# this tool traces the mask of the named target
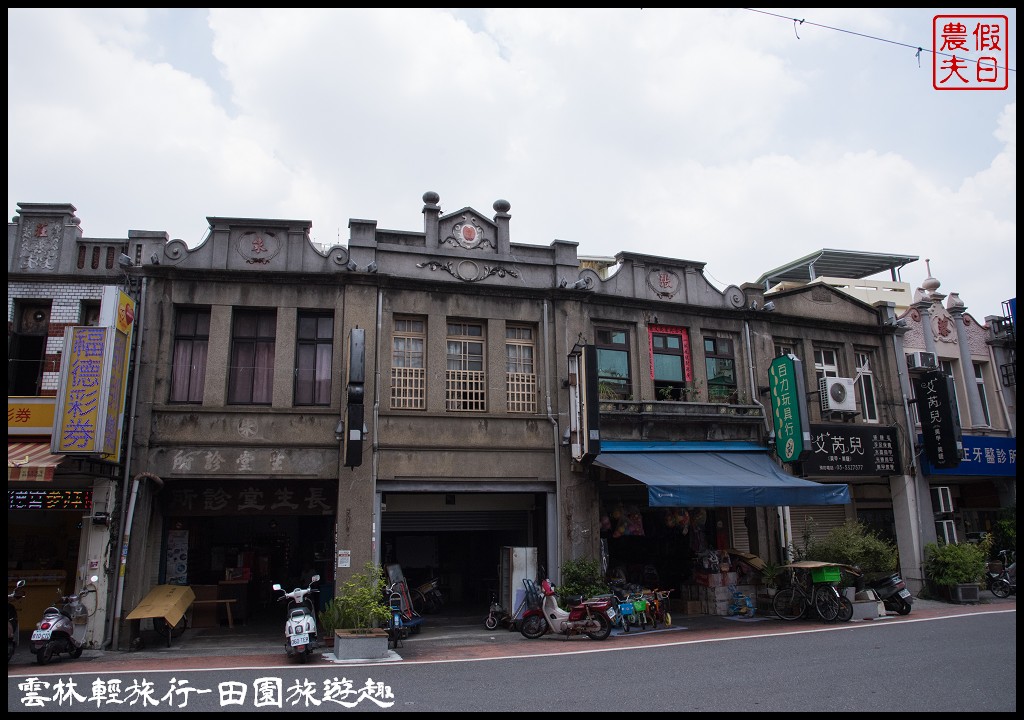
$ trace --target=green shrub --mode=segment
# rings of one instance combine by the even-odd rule
[[[925,573],[929,581],[938,586],[979,583],[984,577],[988,547],[987,543],[973,544],[969,543],[953,544],[942,544],[930,543],[925,546]]]
[[[557,588],[558,595],[563,598],[577,596],[588,598],[609,593],[609,589],[602,572],[599,561],[586,558],[574,559],[563,564],[562,571],[562,583]]]
[[[865,524],[850,520],[843,525],[832,529],[825,537],[819,540],[810,540],[807,546],[805,559],[858,566],[866,574],[892,573],[898,569],[898,550],[895,544],[881,537]]]
[[[364,629],[382,627],[389,617],[390,609],[383,601],[385,583],[383,569],[374,563],[367,563],[363,573],[356,573],[339,588],[336,596],[318,616],[322,632],[329,635],[336,629]]]

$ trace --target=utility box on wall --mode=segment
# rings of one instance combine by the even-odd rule
[[[524,600],[526,595],[526,589],[523,579],[537,580],[537,547],[519,547],[503,546],[500,551],[499,576],[499,595],[498,600],[504,610],[515,619],[520,618],[525,608]]]

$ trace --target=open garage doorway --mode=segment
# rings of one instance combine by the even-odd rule
[[[400,565],[411,589],[437,578],[445,603],[444,614],[479,613],[486,614],[492,594],[497,590],[501,546],[538,547],[538,557],[546,556],[546,493],[422,493],[389,491],[381,494],[381,563]]]

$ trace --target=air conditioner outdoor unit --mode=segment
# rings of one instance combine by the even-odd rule
[[[845,411],[852,412],[856,410],[856,405],[854,393],[854,382],[853,378],[825,377],[819,381],[820,398],[822,411]]]
[[[938,366],[936,353],[922,351],[910,353],[906,355],[908,368],[913,369],[937,369]]]

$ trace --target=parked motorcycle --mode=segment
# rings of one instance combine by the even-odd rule
[[[413,589],[412,595],[413,607],[418,609],[420,612],[429,614],[436,612],[442,607],[444,600],[443,595],[439,589],[439,578],[433,578]]]
[[[569,637],[573,635],[583,634],[594,640],[604,640],[611,634],[612,621],[609,615],[612,610],[612,600],[604,599],[574,602],[567,611],[558,606],[554,587],[547,578],[541,584],[543,599],[540,608],[530,609],[525,612],[519,624],[520,634],[529,639],[537,639],[548,633]]]
[[[315,607],[310,596],[319,591],[312,586],[319,581],[320,575],[313,575],[307,588],[298,587],[290,592],[285,592],[280,584],[273,584],[273,590],[283,593],[279,600],[287,600],[287,615],[285,627],[285,647],[288,658],[296,658],[299,663],[305,663],[312,655],[318,644],[318,634]]]
[[[908,615],[911,611],[913,598],[901,576],[897,573],[883,574],[872,578],[864,577],[864,588],[873,590],[883,603],[886,610],[893,611],[900,615]]]
[[[12,658],[19,643],[20,632],[17,609],[11,601],[25,597],[22,591],[26,584],[25,580],[18,580],[13,590],[9,592],[8,617],[8,663]]]
[[[1016,567],[1015,558],[1010,551],[1004,550],[999,552],[1001,559],[1001,570],[998,572],[986,572],[986,580],[989,588],[996,597],[1005,598],[1016,592]]]
[[[1004,598],[1015,592],[1016,571],[1015,558],[1010,550],[1001,550],[999,554],[1001,562],[988,564],[985,575],[986,588],[998,597]],[[993,566],[999,567],[997,571]]]
[[[386,627],[389,649],[396,649],[400,647],[403,640],[408,637],[409,629],[406,625],[406,616],[402,608],[402,597],[398,587],[399,583],[394,583],[385,589],[389,609],[389,616]]]
[[[67,653],[73,660],[78,658],[83,654],[86,628],[84,620],[89,614],[82,601],[87,594],[96,592],[95,587],[84,587],[76,594],[66,596],[60,595],[61,608],[54,606],[47,607],[31,636],[32,651],[36,656],[38,664],[44,665],[60,654]],[[88,583],[92,585],[98,580],[98,576],[93,575]]]

